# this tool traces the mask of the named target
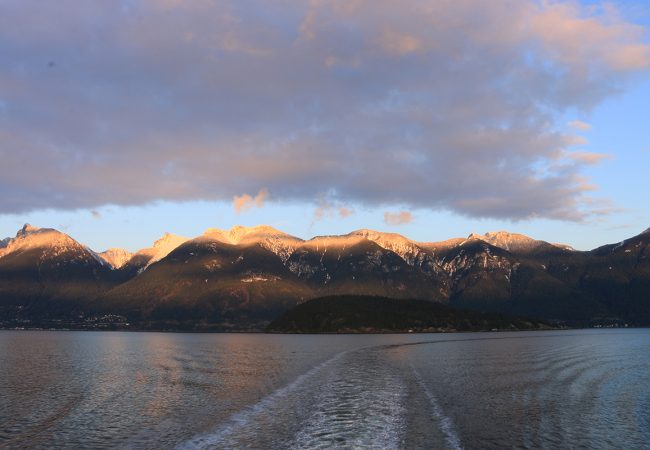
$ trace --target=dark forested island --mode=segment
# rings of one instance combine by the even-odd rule
[[[271,323],[266,330],[270,332],[305,333],[371,333],[394,332],[436,332],[551,329],[550,325],[538,321],[492,313],[485,313],[454,308],[417,299],[395,299],[373,296],[331,296],[310,300],[293,308]]]

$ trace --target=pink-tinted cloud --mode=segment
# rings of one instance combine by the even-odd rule
[[[238,215],[253,208],[253,207],[262,208],[269,195],[267,188],[262,188],[254,197],[248,194],[244,194],[233,197],[233,207]]]
[[[15,213],[44,208],[66,209],[97,208],[104,204],[141,205],[156,201],[231,200],[239,213],[257,204],[249,186],[267,186],[276,201],[317,201],[325,194],[333,204],[388,205],[451,211],[468,216],[516,219],[532,217],[581,220],[602,210],[589,201],[593,192],[579,179],[594,157],[575,158],[568,164],[562,160],[577,141],[564,131],[566,110],[587,111],[621,90],[628,78],[650,69],[647,30],[626,20],[615,8],[532,0],[458,0],[451,2],[411,0],[378,0],[284,1],[281,6],[268,1],[137,0],[116,4],[98,0],[22,1],[0,2],[0,157],[0,213]]]
[[[588,131],[592,128],[591,124],[588,123],[580,120],[573,120],[568,123],[569,126],[578,130],[583,131]]]
[[[354,213],[354,211],[346,207],[339,207],[338,209],[338,213],[339,217],[344,218],[346,218],[350,216]]]
[[[589,10],[574,2],[568,3],[543,2],[529,18],[533,35],[539,38],[547,51],[561,63],[574,70],[586,69],[593,63],[617,71],[633,71],[650,67],[650,45],[643,41],[646,30],[642,27],[628,23],[621,19],[616,9],[611,5],[604,6],[595,14],[589,14]]]
[[[417,51],[422,48],[422,44],[418,38],[408,34],[395,32],[394,31],[386,30],[383,34],[381,40],[381,44],[385,51],[399,55],[406,55]]]
[[[603,161],[608,159],[612,159],[612,156],[607,154],[588,152],[572,152],[567,154],[567,157],[580,164],[589,165],[593,165],[598,164]]]
[[[384,222],[388,225],[395,226],[407,224],[412,223],[413,219],[412,213],[405,211],[401,211],[397,212],[384,212]]]
[[[338,217],[344,219],[354,214],[354,211],[348,207],[342,206],[321,197],[319,201],[318,200],[318,205],[314,211],[313,222],[316,222],[322,220],[327,217]]]

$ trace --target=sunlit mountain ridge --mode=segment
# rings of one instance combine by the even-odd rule
[[[555,244],[504,231],[481,234],[439,242],[418,242],[398,234],[362,229],[344,235],[318,236],[305,241],[268,226],[247,227],[237,226],[229,230],[211,229],[197,237],[190,239],[167,233],[150,247],[132,254],[116,248],[99,254],[58,230],[25,225],[13,238],[5,240],[0,248],[0,322],[6,326],[113,314],[139,326],[226,329],[263,329],[271,320],[296,305],[312,298],[336,295],[372,295],[400,299],[414,298],[470,309],[530,317],[562,324],[650,324],[650,234],[648,230],[627,240],[588,251],[577,251],[565,245]]]

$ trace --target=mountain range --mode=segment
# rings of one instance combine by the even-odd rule
[[[370,295],[401,299],[421,299],[454,307],[526,317],[568,326],[611,325],[650,325],[650,229],[625,241],[579,252],[566,245],[553,244],[510,232],[474,234],[441,242],[417,242],[398,234],[363,229],[339,236],[319,236],[305,241],[268,226],[246,227],[236,226],[229,230],[210,229],[193,240],[167,233],[150,247],[133,253],[118,248],[97,253],[58,230],[25,225],[14,237],[0,240],[0,326],[45,326],[86,323],[128,323],[143,328],[212,329],[217,330],[260,330],[291,308],[313,298],[342,295]]]

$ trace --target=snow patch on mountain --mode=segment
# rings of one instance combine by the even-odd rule
[[[471,251],[464,249],[455,252],[447,258],[443,259],[442,266],[444,270],[455,283],[474,269],[491,272],[498,271],[504,272],[505,277],[509,282],[513,273],[518,267],[518,263],[513,263],[506,257],[493,254],[487,244],[484,244],[479,251]]]

